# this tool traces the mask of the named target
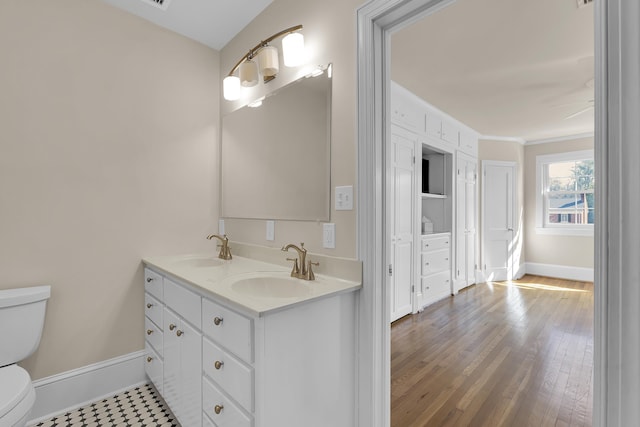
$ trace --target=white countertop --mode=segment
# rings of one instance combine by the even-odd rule
[[[144,258],[143,262],[151,268],[190,285],[202,295],[211,297],[251,316],[258,317],[266,314],[342,293],[355,291],[361,288],[361,283],[342,279],[323,274],[317,274],[314,281],[290,278],[291,268],[243,257],[234,256],[232,260],[219,260],[215,254],[191,254],[174,256],[161,256]],[[267,277],[272,281],[283,282],[283,292],[278,292],[279,286],[272,293],[268,287],[247,288],[249,282],[257,282],[263,277]]]

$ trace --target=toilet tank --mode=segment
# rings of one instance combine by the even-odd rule
[[[38,286],[34,287],[0,290],[0,367],[24,360],[36,350],[39,344],[43,329],[47,300],[50,296],[50,286]]]

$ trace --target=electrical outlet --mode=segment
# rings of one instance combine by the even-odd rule
[[[224,235],[225,233],[225,224],[224,219],[219,219],[218,224],[218,234],[220,235]]]
[[[323,226],[323,247],[328,248],[335,249],[335,223],[324,223]]]
[[[335,210],[353,210],[353,186],[340,186],[335,188]]]
[[[272,220],[267,220],[266,223],[266,240],[270,241],[274,241],[275,239],[275,222]]]

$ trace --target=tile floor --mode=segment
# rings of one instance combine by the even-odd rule
[[[147,384],[121,393],[110,398],[105,399],[66,413],[45,421],[32,425],[32,427],[110,427],[114,426],[121,427],[181,427],[177,421],[155,389],[152,385]]]

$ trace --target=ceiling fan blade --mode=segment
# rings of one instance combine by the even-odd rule
[[[591,106],[589,106],[568,116],[563,119],[566,120],[576,117],[593,109],[595,107]]]

